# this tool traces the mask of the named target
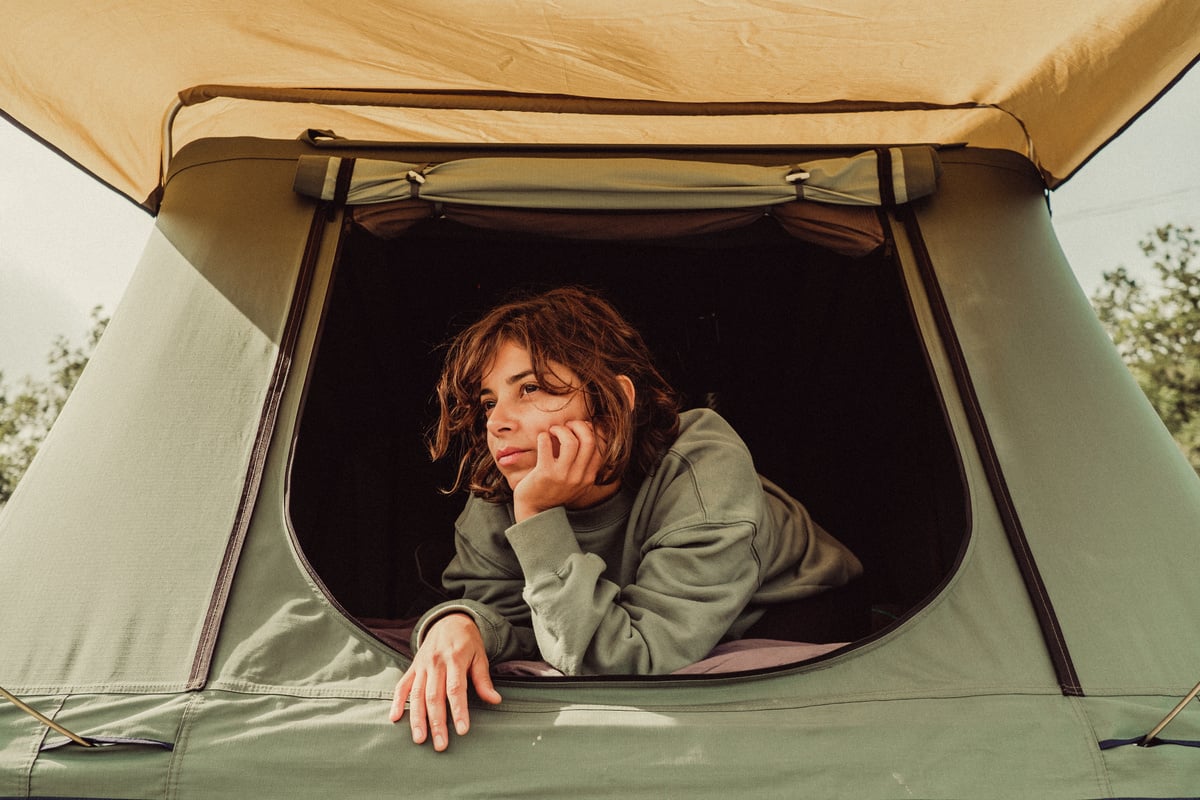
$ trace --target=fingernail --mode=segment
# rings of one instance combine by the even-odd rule
[[[445,737],[439,735],[435,737],[434,742],[435,749],[439,750],[443,749],[446,745],[446,741]]]
[[[455,729],[457,734],[461,736],[467,732],[467,725],[462,721],[457,721],[455,724]]]

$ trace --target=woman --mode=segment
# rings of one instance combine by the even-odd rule
[[[457,456],[459,469],[453,490],[466,488],[471,494],[456,524],[456,555],[442,577],[447,589],[458,598],[427,611],[414,630],[415,658],[397,686],[390,718],[398,722],[409,700],[413,740],[421,744],[431,733],[436,751],[447,747],[446,706],[458,734],[468,731],[467,683],[488,703],[501,702],[488,674],[490,662],[539,657],[566,674],[664,674],[703,658],[719,641],[740,638],[772,604],[795,600],[847,582],[862,571],[857,558],[816,524],[798,502],[757,474],[745,444],[722,418],[707,408],[679,413],[678,397],[656,369],[641,336],[606,301],[582,289],[566,288],[502,305],[454,338],[437,389],[441,412],[429,446],[434,457]]]

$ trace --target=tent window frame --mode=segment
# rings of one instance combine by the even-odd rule
[[[958,537],[958,545],[942,556],[945,563],[939,568],[940,578],[925,590],[919,598],[893,608],[873,609],[872,614],[877,612],[885,616],[872,622],[869,630],[853,639],[854,647],[878,637],[914,613],[939,594],[946,581],[956,572],[966,545],[970,530],[969,506],[966,483],[958,448],[945,411],[945,403],[932,372],[926,347],[917,327],[898,263],[890,245],[874,249],[874,258],[893,263],[893,269],[904,293],[903,310],[922,364],[921,369],[931,391],[936,414],[946,435],[947,450],[953,463],[949,471],[953,473],[954,491],[962,508],[960,524],[955,526],[954,536]],[[394,647],[385,634],[381,635],[373,615],[354,610],[353,603],[343,604],[339,598],[338,587],[324,580],[324,571],[319,563],[320,557],[310,560],[307,554],[312,545],[305,543],[306,536],[302,531],[304,525],[292,517],[292,526],[296,539],[295,544],[317,584],[339,609],[373,636]],[[343,257],[346,242],[371,240],[376,241],[404,240],[409,236],[408,226],[396,236],[380,238],[369,220],[366,225],[350,221],[342,229],[343,242],[339,243],[339,263]],[[462,223],[447,220],[447,215],[432,219],[428,209],[417,209],[417,226],[453,225],[463,230]],[[314,369],[320,370],[320,353],[330,315],[330,302],[328,299],[321,323],[323,333],[316,346]],[[425,588],[435,590],[427,563],[418,566],[418,574]],[[514,240],[528,239],[531,235],[524,233],[508,234],[485,231],[478,234],[482,238],[498,236]],[[340,262],[335,269],[334,284],[338,281],[337,276],[350,267]],[[740,234],[734,233],[707,234],[708,238],[736,237]],[[757,213],[753,225],[772,224]],[[307,409],[298,421],[298,429],[302,430],[306,420]],[[872,218],[886,222],[886,216],[872,211]],[[308,405],[308,394],[310,386],[306,384],[305,409]],[[330,286],[331,294],[338,291],[337,286]],[[298,496],[293,490],[289,495],[293,500]],[[287,513],[292,516],[291,499]],[[409,204],[408,212],[416,207]],[[804,500],[803,491],[797,494]],[[694,238],[705,239],[705,234]],[[580,241],[575,238],[564,241]]]

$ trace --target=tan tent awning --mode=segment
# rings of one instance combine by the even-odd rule
[[[0,110],[104,181],[140,202],[159,185],[165,128],[174,149],[200,137],[241,135],[291,139],[306,128],[328,128],[348,138],[421,142],[652,145],[766,144],[837,146],[965,143],[1011,150],[1030,157],[1052,187],[1066,178],[1191,65],[1200,51],[1200,4],[1190,0],[915,0],[906,3],[848,0],[833,4],[660,0],[651,6],[631,0],[587,0],[559,5],[522,1],[450,5],[432,0],[305,5],[269,0],[236,9],[219,3],[151,4],[114,0],[100,9],[68,0],[12,5],[0,30]]]

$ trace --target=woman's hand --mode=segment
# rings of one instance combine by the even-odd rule
[[[466,735],[470,726],[467,698],[467,682],[471,682],[480,698],[492,705],[502,700],[491,681],[488,662],[481,635],[470,615],[455,613],[438,620],[428,629],[411,665],[396,686],[390,717],[393,724],[403,717],[406,700],[410,705],[410,725],[413,741],[420,745],[431,735],[435,751],[445,751],[449,742],[446,710],[449,705],[450,718],[458,735]]]
[[[570,420],[561,425],[554,425],[537,436],[537,462],[533,469],[521,479],[513,491],[514,520],[520,522],[540,512],[559,506],[571,507],[585,501],[588,495],[596,492],[596,479],[603,461],[592,423],[581,420]]]

